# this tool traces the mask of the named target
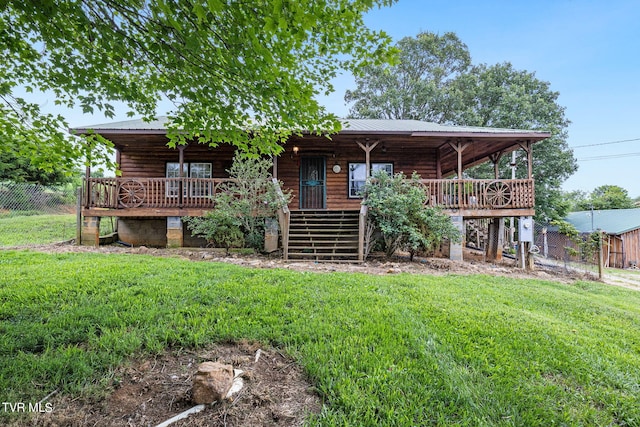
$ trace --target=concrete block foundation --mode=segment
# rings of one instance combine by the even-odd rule
[[[181,217],[167,217],[166,222],[166,231],[167,247],[172,248],[183,247],[184,243],[183,223]]]
[[[464,218],[461,216],[452,216],[451,219],[455,227],[460,231],[462,238],[461,242],[449,242],[449,259],[456,261],[463,261],[464,230]]]
[[[99,236],[100,230],[100,217],[85,216],[82,221],[81,234],[81,244],[84,246],[93,246],[98,247],[100,242]]]

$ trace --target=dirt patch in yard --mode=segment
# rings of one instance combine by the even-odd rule
[[[279,253],[264,255],[233,253],[226,255],[223,250],[204,248],[177,248],[173,249],[141,247],[126,247],[116,244],[96,247],[76,246],[69,243],[55,244],[3,249],[25,249],[53,253],[76,252],[114,253],[127,254],[143,254],[164,257],[178,257],[196,261],[222,262],[254,268],[279,268],[297,271],[333,272],[338,271],[380,275],[404,273],[437,275],[452,274],[464,275],[471,274],[482,274],[520,278],[531,278],[571,283],[577,280],[594,280],[594,276],[577,271],[571,271],[557,265],[536,265],[535,271],[526,271],[517,267],[515,259],[504,257],[500,262],[486,262],[483,252],[468,248],[464,250],[464,261],[453,261],[445,258],[429,257],[417,257],[411,262],[408,256],[401,254],[389,259],[379,254],[371,254],[365,263],[349,263],[302,261],[284,261]]]
[[[43,426],[94,426],[99,427],[132,426],[155,426],[195,406],[191,399],[192,378],[199,364],[205,361],[220,361],[243,371],[244,387],[227,401],[205,405],[205,409],[171,425],[178,426],[301,426],[309,413],[318,413],[322,407],[320,399],[304,376],[301,370],[290,358],[274,349],[266,349],[255,343],[244,342],[218,345],[197,351],[176,350],[148,360],[134,360],[130,366],[121,368],[114,372],[113,391],[100,401],[89,401],[54,395],[49,401],[53,410],[49,413],[38,414],[25,425]]]

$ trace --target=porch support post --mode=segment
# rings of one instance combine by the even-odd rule
[[[505,152],[501,151],[500,152],[490,155],[489,157],[494,167],[494,175],[495,179],[499,179],[500,174],[499,169],[499,162],[504,153]]]
[[[455,144],[449,141],[449,145],[457,152],[457,175],[458,181],[462,181],[463,165],[463,161],[462,154],[465,149],[470,145],[470,142],[464,143],[463,144],[459,139]],[[463,190],[460,182],[457,187],[458,191],[458,203],[462,205],[463,197]]]
[[[85,181],[86,185],[84,197],[85,197],[85,206],[89,206],[91,202],[91,193],[93,184],[90,180],[91,176],[91,170],[90,166],[87,165],[85,169]]]
[[[437,150],[436,148],[436,179],[440,180],[441,178],[442,180],[442,170],[441,155],[441,151],[439,147]]]
[[[486,257],[487,261],[502,261],[504,242],[504,231],[505,221],[503,217],[491,219],[488,228],[488,240],[486,250]],[[499,162],[504,153],[505,152],[501,151],[491,155],[490,158],[494,166],[494,178],[499,179],[500,175],[499,166]]]
[[[183,223],[180,217],[167,217],[167,247],[170,248],[183,247],[184,242],[183,233]]]
[[[504,218],[494,218],[490,221],[488,230],[489,232],[486,259],[489,261],[498,261],[502,260],[503,251],[502,250],[503,246],[504,226]]]
[[[368,141],[364,144],[358,141],[356,141],[356,142],[361,149],[366,152],[365,153],[366,173],[366,179],[370,178],[371,174],[371,170],[370,153],[379,143],[381,141],[370,142]]]
[[[85,216],[82,221],[81,238],[81,244],[84,246],[91,246],[98,247],[100,242],[99,238],[100,222],[101,217],[93,216]]]
[[[272,157],[272,165],[273,163],[272,170],[272,177],[276,179],[278,179],[278,156],[274,155]]]
[[[456,261],[463,261],[464,230],[464,218],[461,216],[452,216],[451,219],[454,225],[459,231],[461,233],[462,239],[460,242],[456,243],[450,240],[449,241],[449,259]]]
[[[527,142],[523,142],[519,143],[519,144],[522,149],[527,155],[527,163],[528,179],[532,179],[533,177],[533,165],[532,148],[532,144],[530,140],[525,141]]]
[[[181,207],[183,206],[183,200],[184,172],[183,168],[184,166],[184,151],[187,145],[178,145],[179,155],[179,176],[180,178],[178,188],[178,206]]]
[[[116,172],[119,171],[121,171],[121,153],[120,149],[116,148],[115,156],[116,168]],[[115,176],[119,176],[117,172]]]

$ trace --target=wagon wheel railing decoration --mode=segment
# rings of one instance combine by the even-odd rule
[[[422,191],[424,195],[424,199],[423,204],[424,206],[428,206],[432,204],[431,186],[427,184],[421,182],[417,184],[419,185],[418,186]]]
[[[485,201],[489,207],[496,208],[504,207],[510,204],[512,199],[512,193],[510,185],[502,181],[490,181],[486,186],[484,191]]]
[[[133,208],[141,206],[146,198],[146,189],[143,183],[134,179],[129,179],[120,183],[118,190],[118,199],[121,205],[128,208]]]

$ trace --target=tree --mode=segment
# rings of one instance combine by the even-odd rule
[[[349,112],[356,118],[424,119],[445,124],[551,131],[552,137],[534,145],[534,171],[536,179],[536,212],[538,217],[547,219],[564,217],[567,207],[558,203],[562,197],[559,185],[577,169],[576,161],[566,142],[568,121],[564,115],[564,108],[557,103],[559,92],[551,91],[549,83],[536,78],[534,73],[514,69],[511,64],[505,63],[489,66],[485,64],[469,67],[467,47],[453,34],[449,33],[442,37],[422,32],[415,38],[404,39],[395,46],[401,51],[398,65],[373,65],[366,68],[364,75],[356,77],[357,90],[346,92],[345,100],[355,103]],[[493,177],[493,167],[487,165],[467,171],[468,176],[479,178]],[[511,175],[507,157],[503,156],[500,168],[505,177]],[[518,168],[517,177],[525,177],[526,168]],[[426,39],[440,42],[425,43]]]
[[[290,133],[306,129],[318,132],[335,132],[340,126],[337,119],[318,104],[314,97],[318,93],[332,91],[331,79],[342,70],[356,70],[370,63],[380,63],[389,59],[393,53],[385,33],[369,31],[363,24],[363,14],[372,7],[390,5],[395,0],[264,0],[233,2],[218,0],[71,0],[63,2],[48,0],[6,1],[0,13],[0,44],[4,53],[0,71],[0,140],[13,140],[36,167],[75,163],[84,156],[86,163],[96,164],[109,159],[102,149],[109,142],[95,135],[80,142],[71,142],[66,133],[67,126],[62,117],[43,113],[38,105],[19,95],[17,90],[53,92],[57,106],[81,107],[85,112],[101,111],[106,117],[114,117],[113,101],[123,102],[130,110],[128,114],[154,118],[160,99],[172,100],[176,109],[170,112],[170,145],[192,140],[213,145],[224,142],[255,153],[277,153]]]
[[[597,210],[612,209],[627,209],[635,207],[634,202],[628,195],[628,191],[616,185],[603,185],[596,188],[590,193],[588,197],[581,201],[578,205],[576,210],[588,210],[593,209]]]
[[[584,191],[580,190],[576,190],[568,192],[563,192],[562,197],[565,202],[568,206],[567,212],[573,212],[582,210],[582,207],[586,202],[588,198],[588,194]]]
[[[444,123],[450,119],[450,85],[460,74],[467,71],[472,61],[467,47],[454,33],[448,32],[441,36],[433,33],[423,32],[414,37],[406,37],[399,41],[396,46],[399,51],[398,63],[390,64],[368,65],[356,77],[356,90],[346,92],[345,101],[354,103],[350,110],[350,115],[355,118],[388,119],[413,119]]]
[[[11,141],[2,141],[2,145],[6,148],[0,151],[0,181],[22,182],[38,184],[45,186],[64,184],[71,182],[71,177],[66,173],[67,171],[65,166],[60,167],[47,171],[34,166],[29,158],[20,155],[18,147]],[[76,170],[76,175],[80,174]]]
[[[533,146],[533,169],[536,181],[536,217],[546,221],[563,218],[567,214],[568,206],[562,202],[561,183],[577,170],[577,163],[566,141],[569,122],[564,115],[564,108],[557,103],[559,93],[550,89],[550,84],[536,78],[534,73],[514,69],[510,62],[491,66],[483,65],[475,66],[467,73],[459,77],[454,84],[453,92],[456,96],[454,101],[456,116],[454,122],[461,125],[537,130],[551,132],[551,137]],[[494,171],[492,165],[483,165],[468,171],[469,176],[486,178],[493,177]],[[503,176],[511,176],[510,159],[503,155],[500,165],[500,170]],[[521,167],[516,170],[516,178],[526,178],[526,167]],[[527,164],[521,151],[515,161],[521,164]]]

